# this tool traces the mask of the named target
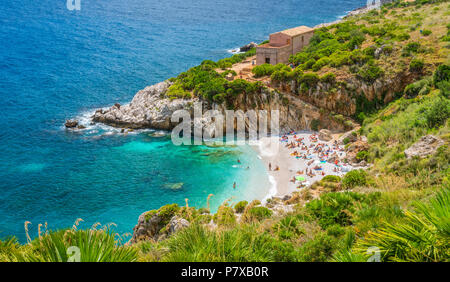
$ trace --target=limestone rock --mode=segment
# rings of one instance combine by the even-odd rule
[[[248,44],[239,48],[240,52],[246,52],[252,49],[252,48],[256,48],[258,45],[254,42],[252,42]]]
[[[158,239],[158,234],[160,230],[160,226],[159,225],[162,219],[158,214],[151,216],[147,216],[147,211],[139,216],[137,225],[133,228],[133,232],[132,239],[129,241],[133,244],[143,240],[154,239]]]
[[[420,140],[404,151],[405,155],[408,159],[415,157],[423,158],[429,155],[434,154],[439,147],[443,145],[444,145],[444,141],[441,139],[435,136],[431,135],[425,135],[427,136],[423,136]]]
[[[166,81],[145,88],[137,93],[130,104],[124,105],[117,104],[105,110],[101,109],[96,111],[92,118],[94,122],[99,122],[118,127],[143,128],[150,128],[166,130],[170,130],[175,126],[171,121],[171,116],[175,111],[189,108],[188,105],[192,103],[191,99],[179,99],[171,100],[164,96],[171,84],[170,82]]]
[[[356,164],[360,163],[360,160],[357,159],[356,156],[359,152],[364,151],[368,151],[369,147],[369,145],[368,143],[361,140],[359,140],[349,145],[347,149],[346,156],[347,159],[350,164]]]
[[[184,219],[177,216],[173,216],[175,217],[172,217],[169,223],[169,225],[168,234],[170,235],[181,230],[182,229],[187,227],[190,225],[188,221]]]
[[[331,131],[330,131],[326,129],[323,129],[319,131],[319,138],[321,141],[325,141],[327,142],[332,140]]]
[[[355,133],[354,132],[356,131],[351,131],[344,133],[338,140],[339,145],[345,145],[343,141],[347,139],[349,143],[353,143],[353,142],[357,141],[357,137]]]

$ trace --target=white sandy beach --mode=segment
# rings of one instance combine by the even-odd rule
[[[335,175],[342,176],[347,172],[353,169],[350,165],[342,163],[345,157],[345,153],[342,146],[338,145],[333,145],[337,136],[328,142],[318,140],[314,142],[310,137],[315,135],[311,132],[304,132],[295,134],[285,135],[285,138],[282,142],[282,137],[266,137],[258,141],[258,145],[251,146],[257,153],[265,165],[268,173],[276,186],[276,194],[274,190],[270,196],[275,196],[282,197],[300,189],[297,187],[308,186],[328,175]],[[333,162],[323,162],[335,153],[338,155],[339,162],[338,166]],[[328,151],[321,159],[319,153],[313,151],[317,147],[322,147],[324,151]],[[305,181],[292,181],[295,176],[305,177]],[[300,147],[288,148],[286,144],[291,144]],[[305,174],[307,170],[312,172],[315,176]],[[299,156],[293,156],[293,152],[297,152]],[[340,166],[340,172],[334,170]],[[315,170],[314,167],[320,167],[320,170]],[[306,147],[309,149],[303,150],[301,149]],[[269,170],[269,164],[271,164],[271,170]],[[278,165],[279,170],[275,170]]]

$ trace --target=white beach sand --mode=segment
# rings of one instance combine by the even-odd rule
[[[333,150],[333,144],[337,136],[328,142],[323,141],[311,142],[310,137],[314,133],[302,133],[287,135],[288,142],[281,141],[281,137],[268,137],[260,139],[257,145],[252,146],[265,165],[274,188],[269,193],[268,198],[275,196],[281,197],[290,194],[295,191],[299,191],[299,186],[303,185],[308,186],[328,175],[335,175],[342,176],[348,171],[354,169],[349,164],[343,166],[342,160],[345,158],[345,151]],[[334,169],[337,166],[333,163],[321,163],[318,154],[313,152],[314,148],[310,148],[311,145],[315,146],[322,144],[333,151],[329,155],[335,152],[338,154],[341,167],[344,167],[344,171],[335,172]],[[310,159],[297,158],[291,154],[297,151],[298,153],[307,155],[308,150],[304,150],[300,147],[294,148],[287,148],[286,144],[293,142],[297,144],[296,139],[303,138],[304,146],[307,146],[310,152]],[[294,184],[291,180],[296,176],[303,176],[306,180],[304,183],[297,181]],[[314,177],[306,176],[306,168],[313,171]],[[313,170],[316,165],[322,168],[322,170]],[[309,167],[308,164],[311,160],[315,160]],[[272,170],[269,171],[269,162],[271,165]],[[279,171],[274,171],[277,166],[279,167]],[[299,171],[303,171],[303,174],[298,174]],[[343,150],[343,145],[338,147]]]

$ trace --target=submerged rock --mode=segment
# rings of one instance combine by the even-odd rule
[[[183,187],[184,183],[180,182],[181,183],[167,183],[163,185],[163,187],[168,189],[175,190],[179,190]]]
[[[419,141],[414,144],[409,148],[404,151],[405,155],[408,159],[415,157],[424,158],[435,153],[437,149],[445,143],[443,140],[435,136],[431,135],[427,135],[422,137]]]
[[[66,120],[65,125],[66,128],[74,128],[78,126],[78,121],[76,120]]]

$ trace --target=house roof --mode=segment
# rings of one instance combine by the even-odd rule
[[[314,29],[311,28],[306,26],[298,26],[300,27],[296,27],[279,32],[285,34],[292,37],[298,35],[310,32],[314,30]]]

